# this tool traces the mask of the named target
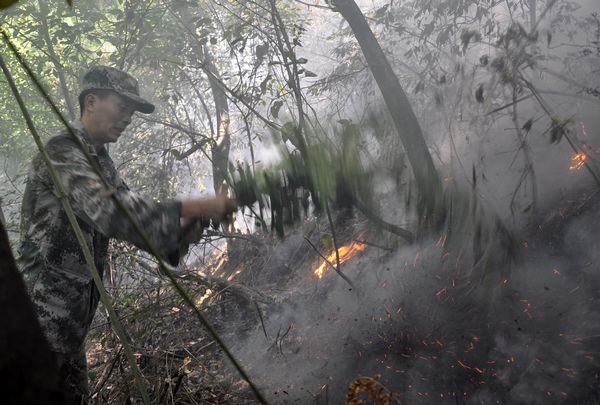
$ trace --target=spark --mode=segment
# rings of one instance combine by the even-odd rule
[[[438,240],[436,244],[438,246],[443,246],[445,244],[447,237],[448,236],[444,233]]]
[[[582,152],[578,153],[574,153],[571,157],[571,164],[569,168],[570,171],[575,172],[573,171],[578,171],[585,165],[587,160],[588,160],[588,156],[585,152]]]
[[[419,253],[417,253],[413,261],[413,268],[416,268],[419,257]]]
[[[561,368],[561,372],[562,371],[568,375],[572,377],[576,375],[577,373],[574,369],[570,368]]]
[[[471,370],[472,368],[467,365],[463,363],[459,360],[456,361],[459,363],[460,367],[461,366],[466,369],[467,369]]]

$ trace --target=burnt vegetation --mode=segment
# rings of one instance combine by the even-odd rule
[[[2,320],[0,331],[0,383],[28,380],[37,396],[59,403],[60,391],[52,377],[53,364],[28,305],[7,243],[18,246],[19,200],[26,163],[35,152],[23,115],[47,137],[62,126],[56,114],[74,117],[72,102],[77,94],[76,76],[97,62],[137,72],[141,88],[158,106],[155,116],[137,117],[111,153],[131,188],[158,199],[202,192],[230,192],[243,206],[230,223],[197,224],[204,237],[195,245],[181,247],[185,257],[177,268],[166,268],[158,259],[123,242],[113,241],[105,286],[112,299],[116,320],[99,310],[87,340],[91,403],[222,404],[257,403],[259,394],[270,404],[305,403],[593,404],[600,402],[600,278],[597,224],[600,220],[599,107],[600,18],[593,0],[472,0],[357,3],[351,0],[315,2],[261,1],[226,2],[207,0],[46,3],[41,1],[2,2],[0,55],[14,75],[28,108],[18,107],[8,87],[1,87],[1,208],[8,235],[3,239],[0,278]],[[128,349],[141,373],[147,398],[139,393]],[[115,322],[123,324],[127,346],[114,334]],[[225,346],[243,367],[245,377],[223,351]],[[6,390],[9,403],[29,403]],[[198,312],[214,327],[218,341]],[[249,379],[260,393],[248,388]]]

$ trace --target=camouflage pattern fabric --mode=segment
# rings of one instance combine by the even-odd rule
[[[70,225],[44,162],[39,155],[33,160],[28,177],[22,205],[20,260],[21,269],[41,324],[52,348],[55,352],[76,358],[84,351],[84,340],[98,304],[99,295],[74,232]],[[96,267],[102,276],[106,265],[108,242],[111,237],[128,241],[143,249],[147,248],[119,210],[83,153],[68,134],[64,133],[49,140],[46,146],[49,155],[74,210],[88,247],[93,255]],[[174,200],[156,202],[145,199],[130,191],[118,175],[113,162],[105,149],[96,152],[88,141],[88,136],[79,122],[72,126],[91,154],[117,197],[132,215],[164,257],[170,256],[179,249],[181,203]]]

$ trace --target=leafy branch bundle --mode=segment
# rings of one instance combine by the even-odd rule
[[[314,212],[318,213],[330,204],[338,208],[352,209],[356,204],[369,205],[371,191],[369,175],[362,165],[359,154],[359,132],[355,125],[347,124],[341,134],[342,148],[331,147],[321,143],[304,144],[290,152],[285,143],[279,145],[281,159],[277,164],[254,170],[246,163],[239,163],[235,166],[231,165],[230,170],[233,178],[230,183],[241,206],[251,207],[258,202],[262,214],[266,210],[270,210],[271,226],[281,237],[284,233],[284,226],[289,226],[299,221],[308,214],[312,204]]]

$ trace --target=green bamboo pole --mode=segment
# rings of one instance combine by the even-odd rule
[[[238,372],[247,383],[259,402],[266,405],[268,403],[243,368],[237,361],[214,328],[198,308],[190,296],[176,280],[175,276],[167,267],[157,249],[121,202],[112,191],[94,160],[84,146],[81,140],[74,132],[58,108],[36,77],[20,53],[10,39],[4,28],[0,25],[0,32],[9,47],[40,93],[48,103],[54,113],[63,124],[71,137],[78,145],[91,165],[99,176],[109,195],[113,200],[118,208],[124,215],[134,230],[143,241],[148,248],[148,250],[158,261],[161,271],[169,280],[175,289],[198,317],[200,321],[234,366]]]
[[[20,108],[26,122],[27,126],[31,133],[44,161],[59,195],[59,198],[67,215],[70,224],[74,231],[83,253],[95,284],[99,291],[101,300],[109,315],[110,322],[115,332],[120,340],[133,373],[135,382],[142,397],[144,404],[149,405],[151,404],[142,375],[126,337],[123,327],[118,318],[103,285],[101,278],[95,265],[94,260],[86,242],[71,205],[64,190],[64,188],[36,129],[33,123],[30,115],[7,67],[1,54],[0,55],[0,66],[7,80],[9,86]]]

